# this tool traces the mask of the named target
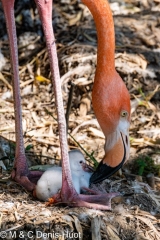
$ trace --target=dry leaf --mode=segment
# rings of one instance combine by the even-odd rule
[[[97,216],[91,219],[91,228],[92,236],[92,240],[101,240],[101,234],[100,230],[101,224],[101,218],[98,216]]]
[[[136,218],[140,220],[148,226],[159,238],[160,240],[160,234],[154,226],[151,221],[150,219],[149,221],[149,219],[145,217],[145,218],[140,216],[136,216]]]
[[[70,226],[73,231],[74,228],[72,222],[74,222],[73,218],[71,216],[67,215],[63,215],[62,218],[62,222],[63,222]]]
[[[99,130],[92,127],[90,127],[89,126],[88,131],[90,131],[90,135],[91,134],[95,137],[99,137],[103,139],[105,138],[103,133],[101,133],[103,132]]]
[[[120,239],[117,234],[118,234],[118,232],[116,228],[115,228],[111,225],[107,225],[106,229],[107,233],[107,235],[108,235],[110,240],[120,240]]]
[[[79,239],[83,239],[83,230],[79,220],[76,216],[73,215],[72,217],[74,218],[75,222],[75,226],[79,236]]]
[[[74,17],[73,18],[69,20],[69,26],[73,26],[74,25],[78,22],[79,22],[80,18],[81,20],[82,12],[78,12],[78,14],[74,15]]]
[[[40,82],[44,82],[48,83],[52,82],[50,80],[40,75],[39,75],[35,77],[36,80]]]

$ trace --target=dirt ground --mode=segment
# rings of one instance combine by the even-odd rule
[[[160,239],[160,36],[160,0],[109,0],[114,17],[116,40],[116,68],[125,82],[131,97],[132,114],[130,132],[131,154],[129,161],[118,174],[95,186],[99,190],[106,192],[120,192],[121,196],[112,200],[112,211],[100,211],[92,209],[78,208],[71,208],[64,206],[48,206],[44,203],[36,200],[24,189],[9,178],[13,164],[15,148],[14,116],[13,99],[8,42],[3,12],[0,4],[0,124],[0,166],[2,165],[0,175],[0,239],[71,239],[98,240],[102,239],[109,240],[156,240]],[[55,31],[63,93],[64,105],[66,110],[71,85],[75,84],[68,126],[68,143],[70,149],[83,147],[88,154],[92,154],[99,161],[103,158],[104,137],[93,112],[91,101],[91,95],[96,65],[97,40],[95,26],[91,15],[87,8],[78,0],[55,0],[53,11],[53,24]],[[26,153],[29,166],[46,164],[51,165],[59,163],[60,155],[54,96],[50,77],[49,62],[40,21],[33,1],[27,0],[17,0],[15,6],[19,53],[19,61],[20,81],[22,97],[23,119],[23,125]]]

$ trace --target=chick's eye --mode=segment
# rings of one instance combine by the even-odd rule
[[[121,117],[125,118],[126,117],[128,116],[128,112],[124,110],[122,111],[121,112]]]
[[[82,160],[78,162],[81,164],[84,162]]]

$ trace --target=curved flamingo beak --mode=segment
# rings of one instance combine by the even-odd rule
[[[130,147],[129,142],[129,131],[128,127],[122,131],[121,129],[117,129],[117,131],[112,133],[107,136],[105,144],[105,155],[103,159],[99,164],[96,170],[92,175],[90,179],[90,183],[98,183],[104,180],[112,175],[119,170],[128,159],[129,157],[129,151]]]

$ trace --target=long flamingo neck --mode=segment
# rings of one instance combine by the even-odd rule
[[[102,73],[106,72],[111,74],[111,73],[115,72],[115,61],[114,59],[115,45],[114,26],[112,14],[109,4],[107,0],[82,0],[84,4],[88,7],[92,14],[96,25],[98,40],[97,62],[97,67],[96,72],[100,72]]]

